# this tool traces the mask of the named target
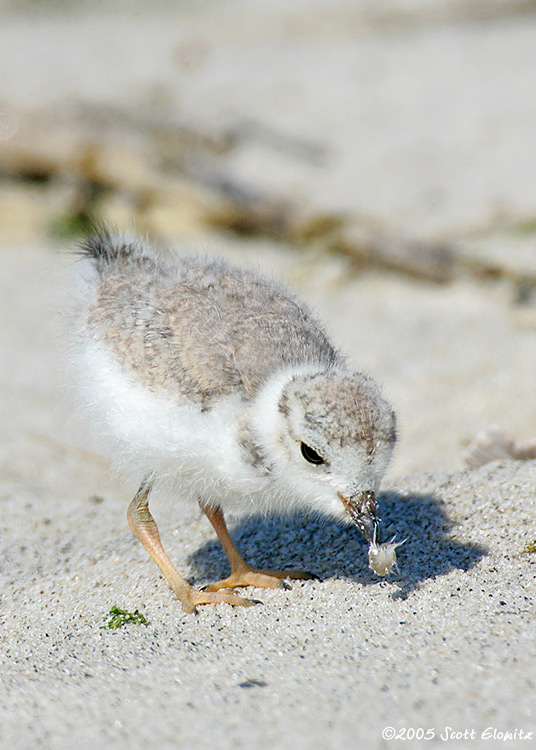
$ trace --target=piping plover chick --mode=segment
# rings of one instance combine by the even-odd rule
[[[220,260],[165,256],[142,241],[102,229],[82,242],[76,313],[77,326],[75,356],[78,383],[98,433],[106,440],[110,456],[143,481],[127,512],[129,527],[161,570],[187,613],[202,603],[221,602],[245,606],[255,603],[228,590],[243,586],[277,588],[285,578],[312,578],[311,574],[298,571],[256,570],[247,564],[236,549],[225,525],[224,510],[255,514],[304,510],[354,522],[376,552],[382,550],[378,574],[389,572],[396,561],[393,545],[379,545],[376,492],[390,459],[395,440],[395,417],[372,378],[350,370],[309,310],[282,286]],[[179,574],[163,548],[147,502],[154,483],[164,481],[182,503],[198,503],[214,527],[230,562],[231,575],[198,591]]]

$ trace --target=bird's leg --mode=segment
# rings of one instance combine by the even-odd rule
[[[209,585],[203,590],[210,591],[217,591],[223,588],[250,586],[265,588],[275,588],[284,586],[284,578],[299,579],[311,579],[317,577],[310,573],[294,570],[260,570],[253,568],[247,564],[238,551],[229,534],[221,507],[206,506],[200,503],[201,508],[213,526],[231,565],[231,575],[227,578]]]
[[[148,475],[143,481],[128,508],[127,517],[130,527],[134,535],[142,544],[167,580],[182,605],[183,610],[189,613],[194,612],[196,605],[219,602],[223,602],[233,605],[250,606],[257,603],[226,592],[211,593],[194,589],[179,573],[174,566],[162,546],[157,525],[148,507],[148,499],[153,483],[152,475]]]

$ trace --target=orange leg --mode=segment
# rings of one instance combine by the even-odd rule
[[[140,541],[169,583],[175,594],[180,601],[184,611],[189,613],[194,612],[197,605],[210,603],[221,602],[233,605],[250,606],[257,602],[242,598],[227,592],[211,593],[194,589],[178,572],[163,548],[156,523],[149,510],[148,499],[153,484],[152,477],[148,476],[143,481],[138,491],[128,507],[127,518],[131,529],[135,537]]]
[[[294,570],[281,571],[277,570],[257,570],[247,564],[237,550],[229,534],[221,507],[212,508],[201,504],[201,508],[211,523],[215,530],[231,565],[231,573],[228,578],[208,585],[204,590],[209,591],[217,591],[223,588],[230,588],[248,586],[267,588],[277,588],[285,585],[283,579],[287,578],[296,579],[311,579],[316,577],[311,573]]]

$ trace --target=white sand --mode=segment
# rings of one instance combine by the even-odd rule
[[[476,734],[471,741],[452,740],[455,747],[518,747],[480,735],[488,726],[497,731],[536,731],[534,689],[536,556],[519,552],[534,536],[536,464],[494,464],[475,472],[424,474],[386,482],[382,510],[386,534],[409,539],[398,551],[401,574],[381,581],[367,567],[367,547],[355,529],[306,519],[236,519],[234,534],[247,560],[261,566],[301,566],[322,576],[320,582],[297,582],[288,590],[250,592],[264,604],[247,610],[219,606],[200,608],[198,616],[184,615],[158,571],[128,530],[124,511],[135,487],[120,487],[108,478],[106,461],[79,448],[92,446],[75,433],[56,367],[58,322],[51,311],[60,298],[62,259],[46,251],[2,248],[0,310],[11,325],[3,330],[1,388],[5,397],[0,474],[2,575],[0,609],[1,666],[0,705],[0,746],[8,748],[133,747],[293,748],[420,747],[420,742],[382,741],[385,727],[430,730],[439,739],[446,726]],[[168,502],[155,505],[164,541],[178,567],[196,586],[225,575],[226,561],[206,520],[197,511],[179,515]],[[148,626],[129,624],[114,632],[100,629],[111,606],[144,613]],[[335,312],[330,320],[333,330],[345,330],[344,319]],[[280,256],[274,253],[258,259],[273,267]],[[400,296],[413,290],[404,282],[398,282]],[[399,328],[385,325],[394,344]],[[421,448],[415,440],[410,449],[418,456]],[[365,324],[374,327],[374,315]]]

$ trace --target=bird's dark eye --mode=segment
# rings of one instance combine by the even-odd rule
[[[304,458],[309,462],[316,465],[322,464],[326,461],[312,448],[303,442],[301,442],[301,452]]]

